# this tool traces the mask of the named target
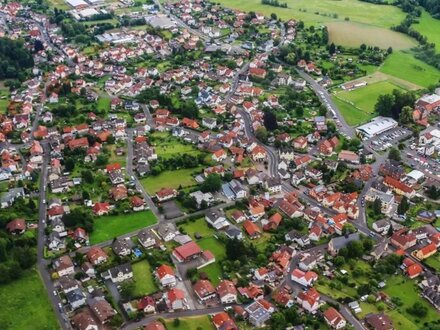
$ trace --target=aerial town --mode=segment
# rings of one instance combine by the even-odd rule
[[[406,63],[397,64],[396,72],[387,71],[398,55],[409,54],[395,46],[346,45],[333,39],[333,27],[304,19],[313,15],[300,7],[300,18],[284,16],[293,4],[250,0],[246,10],[235,8],[231,1],[183,0],[30,0],[0,3],[0,329],[156,330],[315,329],[440,330],[440,87],[440,71],[414,50],[421,76],[406,78]],[[383,29],[394,35],[424,43],[405,31]],[[434,21],[424,4],[414,8]],[[381,5],[368,1],[358,3],[375,8]],[[392,5],[382,5],[386,10],[402,10]],[[319,14],[322,20],[339,18]]]

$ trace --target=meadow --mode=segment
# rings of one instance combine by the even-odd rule
[[[436,49],[438,53],[440,50],[440,20],[433,18],[430,14],[425,11],[423,11],[418,24],[414,24],[410,27],[419,32],[423,35],[427,37],[429,43],[436,43]]]
[[[29,329],[50,330],[59,329],[60,327],[55,317],[55,314],[49,301],[48,295],[36,269],[32,269],[25,272],[22,277],[6,285],[0,286],[0,299],[1,303],[0,314],[0,324],[2,329],[15,330]]]
[[[167,330],[191,330],[200,329],[198,328],[205,330],[214,330],[215,328],[207,315],[204,316],[189,317],[183,318],[179,318],[179,322],[175,324],[173,319],[170,319],[165,321]]]
[[[197,184],[193,177],[193,174],[200,173],[204,166],[200,166],[195,168],[184,169],[169,171],[165,171],[156,176],[149,176],[140,180],[142,185],[149,194],[153,195],[162,188],[179,188],[180,186],[185,187],[191,186]],[[178,180],[175,179],[178,178]]]
[[[93,245],[126,234],[154,224],[158,221],[151,211],[143,211],[128,214],[112,215],[95,218],[94,223],[94,230],[90,236],[90,244]]]
[[[409,51],[398,51],[389,55],[379,70],[379,71],[413,83],[422,87],[426,87],[438,83],[440,79],[440,71],[433,67],[413,57],[413,54]]]

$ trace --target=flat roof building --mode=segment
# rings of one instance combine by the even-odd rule
[[[365,138],[371,138],[377,135],[397,127],[398,124],[393,118],[379,116],[374,118],[368,123],[360,126],[355,129],[360,134]]]

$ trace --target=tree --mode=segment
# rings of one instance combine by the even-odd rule
[[[258,127],[255,133],[256,138],[260,141],[264,143],[267,142],[268,137],[268,133],[265,127]]]
[[[329,46],[329,54],[332,55],[336,53],[336,47],[334,43],[332,42]]]
[[[396,148],[394,147],[390,149],[388,157],[391,160],[399,161],[401,160],[401,156],[400,151]]]
[[[180,326],[180,322],[181,323],[179,318],[175,318],[173,321],[173,325],[176,329],[177,328]]]
[[[334,258],[333,262],[336,267],[338,267],[342,266],[345,262],[345,258],[342,256],[338,256]]]
[[[278,330],[282,330],[286,329],[286,325],[287,325],[286,319],[283,313],[279,312],[274,312],[276,313],[273,313],[270,321],[271,325],[271,329]]]
[[[36,209],[36,205],[35,201],[31,198],[30,197],[28,204],[28,206],[31,211],[35,211]]]
[[[214,173],[209,175],[208,176],[202,184],[201,187],[201,191],[206,193],[207,192],[214,192],[218,191],[221,187],[222,181],[221,182],[221,178],[218,174]]]
[[[357,230],[356,229],[353,224],[349,223],[345,223],[347,224],[344,224],[342,231],[343,235],[353,233]]]
[[[120,293],[122,298],[126,300],[129,300],[134,297],[133,296],[135,291],[135,285],[133,281],[126,281],[121,284]]]
[[[70,158],[66,158],[65,163],[65,167],[66,171],[70,172],[74,169],[75,165],[75,163],[74,159]]]
[[[408,124],[412,122],[413,120],[412,113],[413,115],[413,108],[409,106],[404,106],[401,111],[400,114],[399,119],[400,123],[404,124]]]
[[[375,105],[375,110],[379,115],[386,116],[390,116],[392,107],[393,107],[394,103],[394,96],[389,94],[384,94],[386,95],[380,95]]]
[[[407,312],[418,317],[422,318],[426,316],[428,311],[428,308],[424,305],[421,302],[417,301],[411,307],[407,308]]]
[[[360,258],[364,254],[364,250],[363,243],[359,240],[355,241],[352,241],[347,244],[348,256],[350,258]]]
[[[430,199],[437,200],[440,198],[440,189],[433,185],[432,185],[430,186],[429,186],[426,192],[426,194]]]
[[[409,202],[407,197],[405,196],[403,196],[401,201],[397,209],[397,211],[399,215],[403,215],[408,211],[409,207]]]
[[[379,215],[382,213],[382,203],[380,199],[381,198],[376,198],[373,203],[373,208],[374,214]]]
[[[277,120],[275,114],[271,111],[266,111],[264,114],[264,125],[268,131],[272,131],[278,128],[278,125]]]

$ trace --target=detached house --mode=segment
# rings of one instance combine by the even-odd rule
[[[305,272],[297,268],[292,271],[291,276],[292,281],[296,282],[304,286],[309,287],[307,286],[312,286],[314,282],[318,279],[318,275],[315,272],[311,271],[307,271]]]
[[[162,287],[173,287],[176,285],[177,281],[175,275],[174,269],[170,266],[166,264],[163,264],[157,268],[155,273],[157,278],[159,281]]]

